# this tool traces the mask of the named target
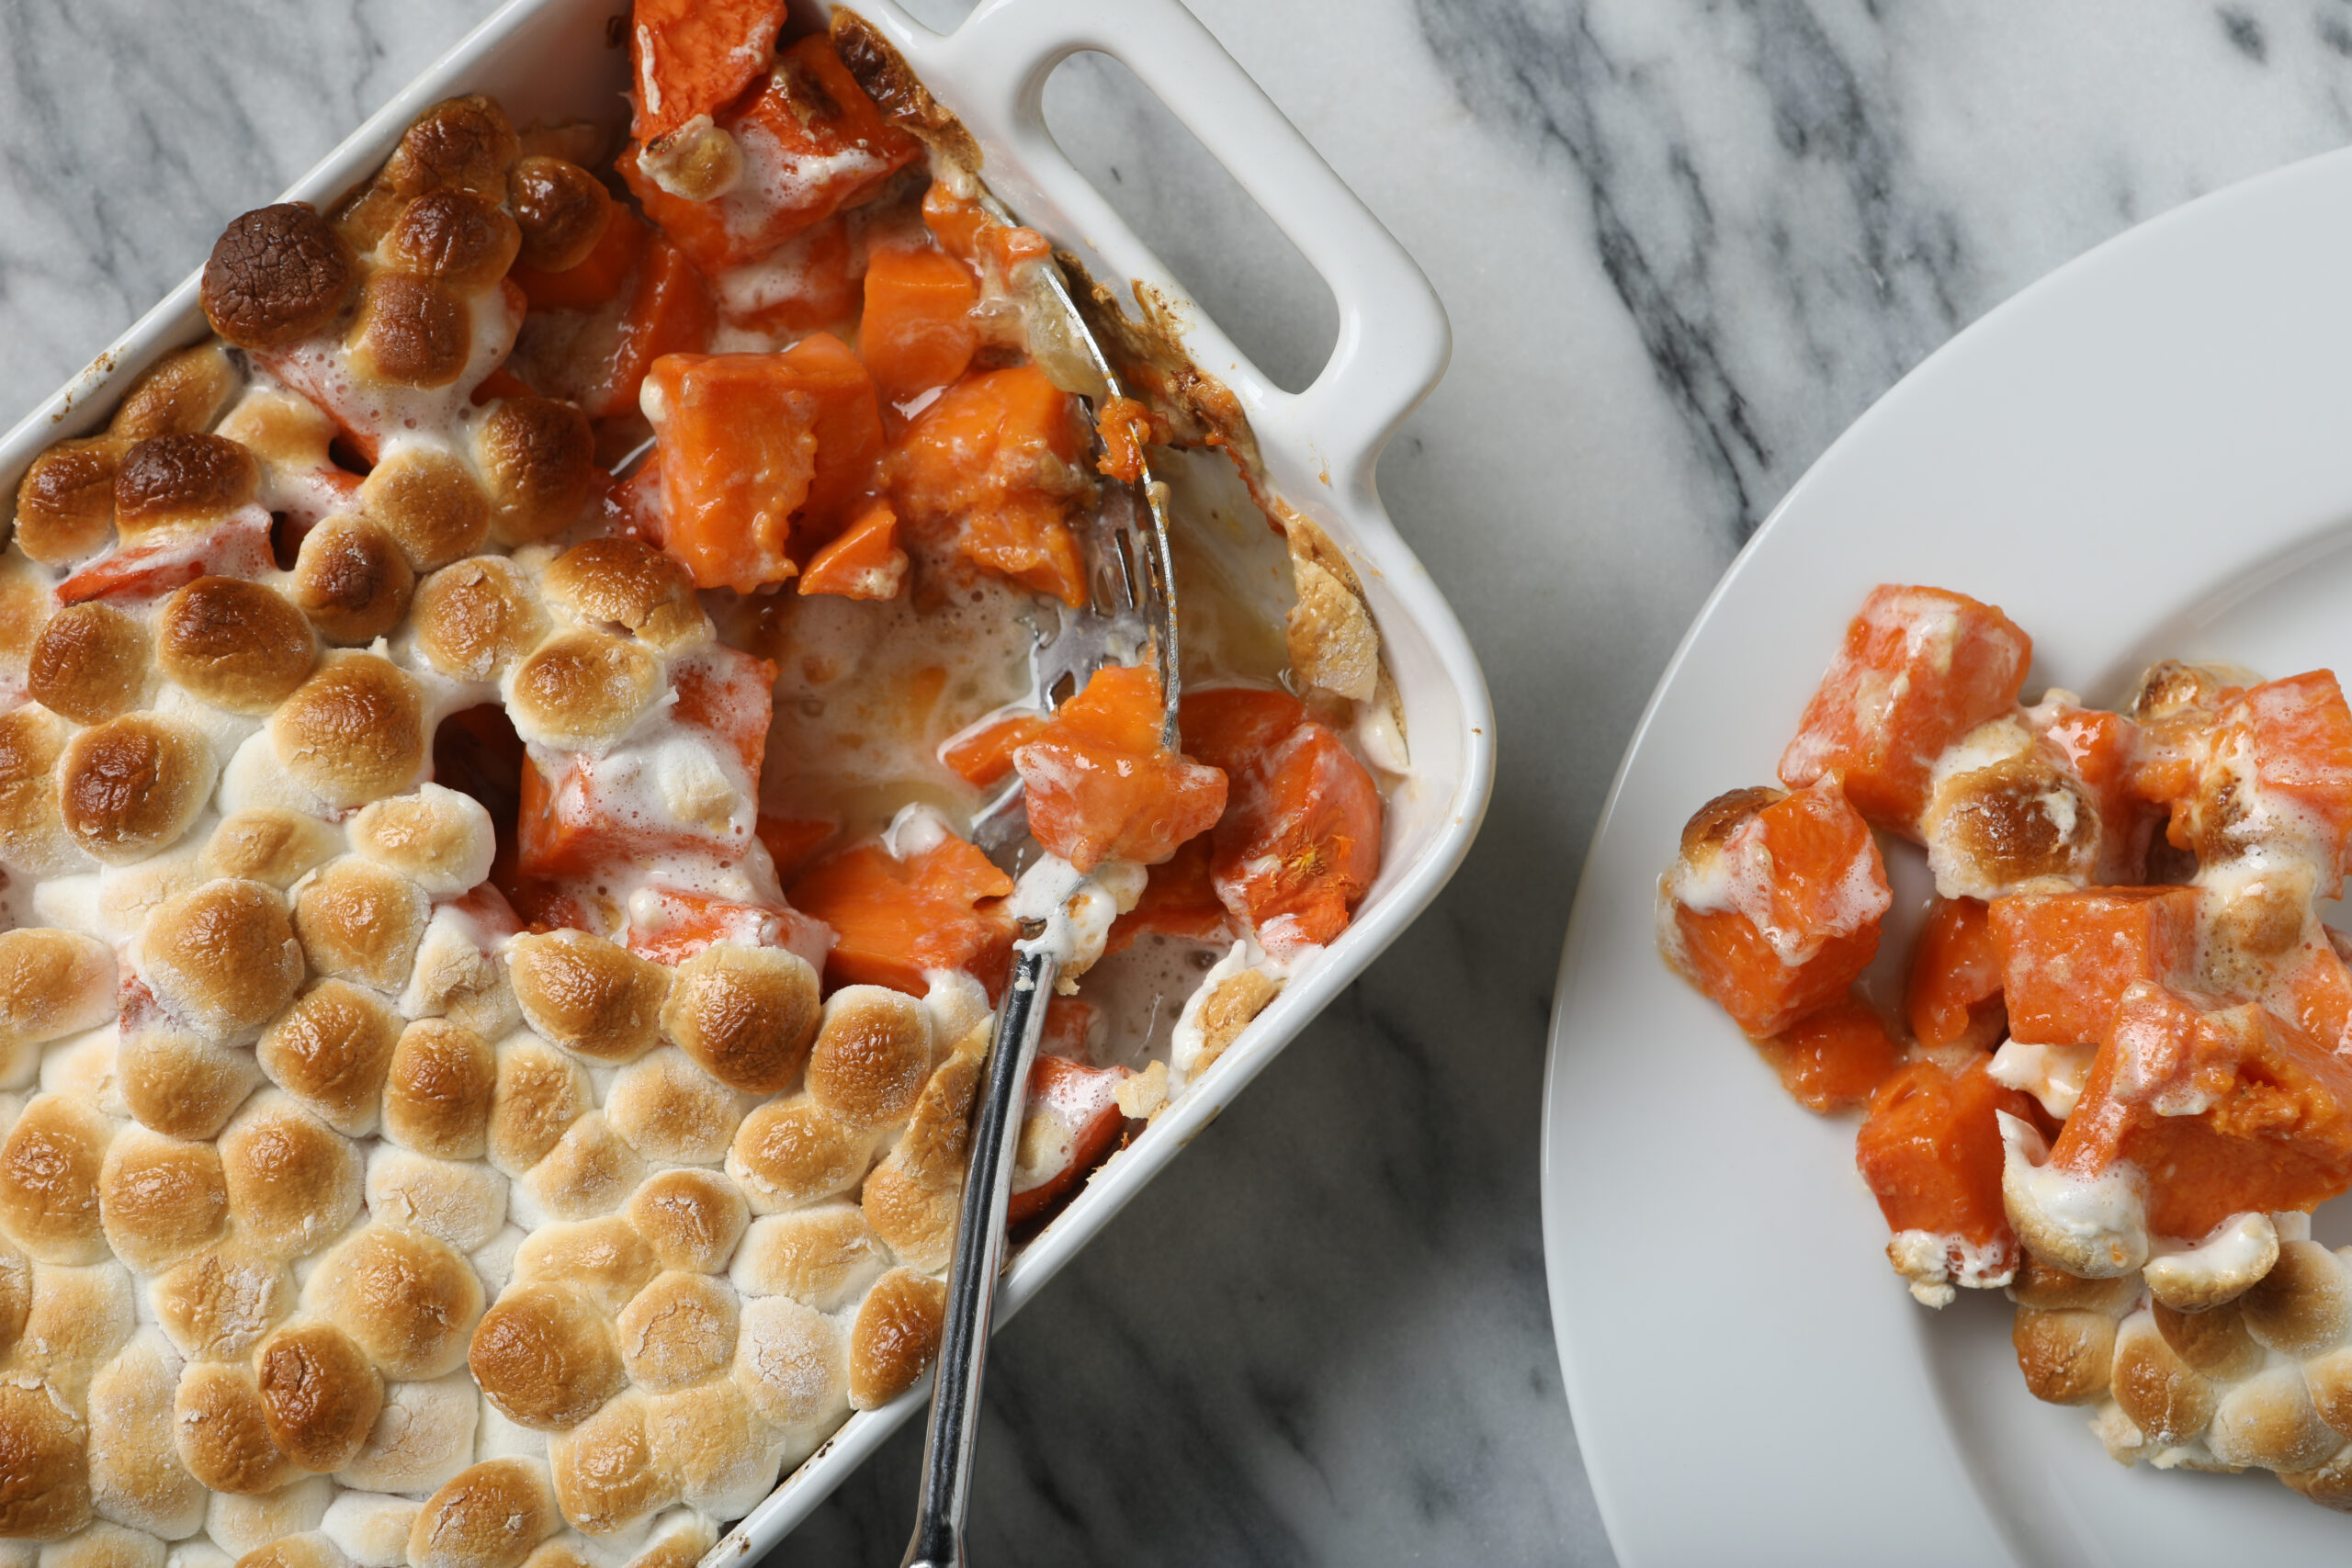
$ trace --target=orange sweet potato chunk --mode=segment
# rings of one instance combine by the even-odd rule
[[[939,540],[969,562],[1075,605],[1086,603],[1082,556],[1067,517],[1085,479],[1078,467],[1081,440],[1076,401],[1033,365],[967,376],[926,408],[892,446],[887,463],[891,497],[906,527]]]
[[[270,515],[248,507],[200,533],[175,534],[151,543],[121,545],[70,575],[55,590],[60,605],[74,605],[113,595],[128,599],[164,594],[209,575],[258,579],[272,567]]]
[[[796,576],[795,530],[827,534],[868,488],[882,447],[880,413],[870,377],[839,340],[819,333],[781,354],[671,355],[654,366],[663,490],[663,546],[701,587],[730,587],[746,592]]]
[[[888,501],[877,498],[867,502],[842,532],[819,548],[808,561],[797,585],[802,594],[827,594],[868,601],[895,599],[906,581],[910,559],[897,545],[897,517]]]
[[[518,871],[524,879],[559,879],[597,874],[615,865],[673,854],[705,855],[741,849],[739,842],[697,828],[675,825],[642,812],[634,788],[616,788],[607,775],[610,764],[585,754],[575,754],[549,766],[526,761],[521,775],[521,805],[517,821]]]
[[[707,346],[717,325],[716,310],[701,274],[674,244],[655,235],[624,275],[625,281],[563,344],[560,354],[551,350],[534,355],[528,378],[544,394],[573,400],[594,420],[636,412],[646,374],[662,355],[699,352]],[[618,210],[607,235],[625,227]]]
[[[648,887],[630,899],[629,923],[622,943],[642,957],[674,967],[714,943],[777,947],[797,953],[820,972],[833,936],[828,928],[788,906],[733,901],[709,895],[661,887]]]
[[[2229,1215],[2246,1211],[2307,1211],[2352,1186],[2352,1064],[2264,1009],[2141,981],[2126,991],[2075,1111],[2052,1151],[2052,1164],[2089,1177],[2128,1159],[2144,1177],[2149,1229],[2160,1236],[2199,1240]]]
[[[628,36],[632,73],[632,136],[644,142],[665,135],[698,116],[714,114],[733,100],[770,64],[776,39],[789,11],[786,0],[633,0]]]
[[[1038,1045],[1039,1053],[1082,1065],[1092,1063],[1096,1044],[1106,1030],[1103,1010],[1080,997],[1056,995],[1049,999]]]
[[[681,852],[732,854],[746,847],[740,837],[647,816],[636,789],[613,784],[614,761],[581,752],[545,763],[526,758],[521,762],[517,835],[518,871],[525,878],[553,879],[591,874],[622,862]],[[756,795],[773,711],[774,665],[736,649],[718,646],[678,660],[672,667],[675,720],[736,757],[746,772],[749,795]]]
[[[1204,835],[1187,841],[1167,861],[1151,867],[1144,892],[1135,908],[1116,919],[1105,945],[1108,953],[1123,951],[1139,936],[1150,933],[1168,934],[1207,943],[1226,936],[1229,916],[1217,893],[1212,873],[1212,837]]]
[[[606,225],[586,258],[563,272],[547,272],[517,263],[509,275],[522,289],[532,310],[594,310],[621,297],[644,255],[651,231],[621,204],[613,203]]]
[[[994,222],[973,197],[959,194],[934,179],[926,190],[922,206],[925,226],[942,247],[951,254],[968,261],[975,258],[977,243],[983,229]]]
[[[793,818],[763,813],[756,820],[754,833],[769,853],[778,882],[789,883],[839,834],[841,825],[831,819]]]
[[[1882,860],[1868,826],[1828,777],[1802,791],[1739,790],[1708,804],[1685,827],[1681,855],[1661,883],[1659,946],[1669,964],[1756,1038],[1779,1034],[1803,1017],[1839,998],[1877,952],[1882,919],[1893,899]]]
[[[989,216],[973,197],[956,194],[934,179],[921,204],[926,226],[944,250],[964,260],[975,263],[998,278],[1008,277],[1017,266],[1049,256],[1052,246],[1037,231],[998,221]]]
[[[1955,1076],[1931,1058],[1922,1058],[1888,1079],[1872,1096],[1868,1115],[1857,1136],[1856,1165],[1876,1198],[1890,1232],[1917,1231],[1951,1239],[1946,1260],[1954,1277],[1964,1281],[2015,1266],[2020,1251],[2006,1214],[2001,1190],[2003,1151],[1995,1112],[2003,1111],[2039,1122],[2030,1098],[1991,1078],[1984,1057]]]
[[[2352,829],[2352,711],[2333,671],[2323,670],[2263,683],[2245,692],[2222,714],[2224,727],[2242,726],[2252,741],[2258,780],[2265,790],[2283,795],[2314,815],[2338,850]]]
[[[846,216],[836,214],[794,235],[763,258],[753,276],[733,275],[722,303],[722,317],[729,325],[789,338],[821,329],[851,329],[861,312],[863,255],[853,241]]]
[[[1902,1067],[1902,1054],[1875,1010],[1850,996],[1806,1016],[1776,1037],[1758,1043],[1758,1048],[1790,1094],[1809,1110],[1827,1114],[1862,1107],[1880,1086]]]
[[[643,379],[655,362],[667,354],[698,352],[707,344],[716,324],[716,311],[702,275],[675,245],[657,241],[640,265],[605,389],[585,410],[594,418],[637,410]]]
[[[1141,480],[1145,461],[1145,446],[1155,439],[1155,424],[1148,409],[1138,400],[1116,395],[1105,400],[1097,413],[1096,428],[1104,454],[1096,465],[1099,472],[1130,485]]]
[[[1265,755],[1309,716],[1304,705],[1284,692],[1260,688],[1232,687],[1185,692],[1182,704],[1181,725],[1185,751],[1231,774],[1245,770],[1254,759]]]
[[[870,256],[864,284],[864,305],[859,332],[859,352],[884,398],[901,403],[928,389],[949,385],[963,375],[979,344],[978,327],[971,313],[978,299],[978,284],[967,264],[942,250],[899,247],[877,250]]]
[[[2301,951],[2286,956],[2277,982],[2262,998],[2267,1006],[2335,1053],[2352,1050],[2352,973],[2325,931],[2307,939]]]
[[[922,152],[921,145],[910,133],[884,118],[822,35],[803,38],[783,51],[762,85],[718,111],[715,123],[731,134],[745,156],[745,172],[730,190],[708,201],[695,201],[670,193],[644,174],[641,143],[632,143],[616,165],[647,215],[706,271],[713,273],[763,255],[795,234],[853,205]]]
[[[1046,722],[1043,714],[1017,713],[986,720],[950,738],[940,749],[941,761],[952,771],[976,788],[986,790],[999,784],[1014,773],[1014,754],[1041,732]]]
[[[1872,591],[1854,620],[1780,762],[1780,776],[1792,789],[1806,786],[1829,774],[1842,775],[1846,795],[1871,824],[1917,838],[1935,761],[1954,740],[2015,705],[2030,661],[2031,639],[1996,609],[1958,593],[1934,588],[1883,585]]]
[[[2256,685],[2239,693],[2220,710],[2203,750],[2194,792],[2177,810],[2167,830],[2178,847],[2195,848],[2208,859],[2227,856],[2246,848],[2248,832],[2282,833],[2308,840],[2340,872],[2352,837],[2352,713],[2333,672],[2323,670]],[[2332,884],[2320,889],[2324,897],[2336,891]]]
[[[1039,1141],[1052,1156],[1035,1184],[1012,1192],[1008,1203],[1007,1223],[1014,1225],[1044,1213],[1080,1185],[1090,1171],[1107,1156],[1126,1124],[1115,1099],[1117,1086],[1132,1075],[1123,1066],[1094,1068],[1058,1055],[1040,1055],[1035,1060],[1028,1085],[1028,1115],[1050,1117],[1057,1137]],[[1039,1171],[1016,1171],[1016,1179],[1039,1177]]]
[[[993,989],[1001,986],[1014,934],[1003,906],[1014,882],[969,842],[950,837],[900,861],[877,838],[862,840],[826,856],[800,875],[786,891],[792,906],[831,928],[837,939],[824,970],[829,985],[876,984],[920,996],[927,989],[926,970],[964,969]]]
[[[1939,898],[1915,943],[1904,1005],[1912,1032],[1922,1045],[1937,1048],[1976,1037],[1988,1047],[2000,1033],[1998,999],[2002,993],[2002,953],[1991,932],[1986,904],[1973,898]]]
[[[704,731],[741,760],[749,779],[749,795],[756,797],[765,755],[767,733],[773,718],[776,667],[769,661],[721,644],[675,661],[670,672],[676,698],[672,716],[680,724]]]
[[[1232,688],[1186,694],[1181,706],[1185,751],[1228,775],[1227,807],[1214,829],[1211,876],[1227,909],[1249,922],[1261,943],[1278,957],[1334,941],[1380,871],[1383,810],[1375,783],[1336,734],[1285,694]]]
[[[1050,715],[1037,735],[1012,754],[1021,777],[1031,831],[1044,847],[1084,873],[1114,858],[1150,865],[1167,860],[1180,845],[1216,826],[1227,803],[1227,780],[1223,772],[1164,747],[1160,732],[1165,708],[1156,668],[1112,665],[1093,672],[1085,688]]]
[[[2122,995],[2136,981],[2171,983],[2195,961],[2198,894],[2186,887],[2082,888],[2058,893],[2018,894],[1994,900],[1988,912],[1992,936],[2002,955],[2002,984],[2011,1037],[2022,1043],[2054,1044],[2097,1043],[2104,1040]]]

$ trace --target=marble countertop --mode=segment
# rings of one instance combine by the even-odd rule
[[[1498,705],[1502,769],[1483,840],[1441,902],[1005,1332],[989,1381],[973,1556],[978,1562],[1608,1562],[1611,1554],[1582,1472],[1552,1341],[1538,1227],[1539,1088],[1554,968],[1582,852],[1619,753],[1680,630],[1744,539],[1827,443],[1901,374],[1989,307],[2102,239],[2192,197],[2352,138],[2352,4],[2335,0],[1908,8],[1844,0],[1193,0],[1204,20],[1423,263],[1453,314],[1453,367],[1382,464],[1388,507],[1469,624]],[[0,23],[0,423],[28,410],[201,259],[227,218],[267,199],[490,8],[487,0],[8,0]],[[1064,139],[1232,334],[1279,378],[1309,377],[1332,333],[1330,302],[1297,258],[1114,73],[1078,62],[1048,91]],[[920,1439],[910,1428],[779,1551],[778,1563],[891,1563],[903,1549]],[[919,13],[950,20],[959,0],[919,0]]]

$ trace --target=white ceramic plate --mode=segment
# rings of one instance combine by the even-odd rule
[[[1722,789],[1766,782],[1849,617],[1875,582],[1933,582],[1999,604],[2037,639],[2029,694],[2056,683],[2111,705],[2153,656],[2222,656],[2276,676],[2352,661],[2352,154],[2339,152],[2212,196],[2120,238],[2036,286],[1954,340],[1883,399],[1813,468],[1727,573],[1668,668],[1619,773],[1598,829],[1566,939],[1547,1077],[1543,1181],[1548,1273],[1568,1393],[1597,1498],[1625,1568],[1691,1563],[2132,1564],[2352,1558],[2352,1521],[2308,1505],[2267,1476],[2216,1477],[2118,1468],[2074,1412],[2027,1395],[2008,1346],[2008,1303],[1973,1292],[1939,1315],[1915,1306],[1883,1258],[1883,1226],[1852,1165],[1853,1120],[1817,1120],[1794,1106],[1727,1019],[1667,971],[1653,948],[1653,890],[1688,814]],[[1897,870],[1898,909],[1916,908],[1929,888],[1915,856]]]

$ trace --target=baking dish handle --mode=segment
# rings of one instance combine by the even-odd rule
[[[1318,455],[1330,482],[1369,492],[1374,461],[1396,426],[1437,382],[1450,355],[1450,328],[1433,288],[1407,252],[1181,0],[987,0],[953,34],[917,29],[901,41],[920,74],[929,60],[948,67],[940,77],[958,84],[956,108],[983,134],[1011,144],[1033,184],[1059,209],[1108,265],[1180,299],[1186,294],[1089,180],[1069,164],[1045,126],[1042,92],[1053,69],[1075,52],[1096,50],[1123,62],[1186,125],[1322,276],[1338,307],[1338,334],[1330,357],[1311,386],[1294,395],[1275,386],[1215,327],[1195,314],[1181,329],[1195,362],[1229,383],[1251,420],[1270,435],[1295,437]]]

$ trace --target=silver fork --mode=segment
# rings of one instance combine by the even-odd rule
[[[1004,1245],[1005,1216],[1027,1082],[1059,964],[1053,911],[1078,889],[1077,874],[1039,882],[1034,871],[1022,891],[1043,890],[1015,944],[1012,976],[997,1016],[987,1066],[987,1091],[976,1110],[924,1451],[919,1513],[902,1568],[961,1568],[984,1361]],[[1056,604],[1057,625],[1037,624],[1031,656],[1034,692],[1041,707],[1057,708],[1104,666],[1156,659],[1163,698],[1161,742],[1171,750],[1178,744],[1178,654],[1175,588],[1164,491],[1146,467],[1137,484],[1102,478],[1100,503],[1085,530],[1091,603],[1078,611]],[[1121,389],[1114,373],[1077,309],[1057,265],[1030,267],[1031,319],[1059,321],[1099,386],[1084,388],[1098,411]],[[1030,858],[1025,807],[1018,775],[974,818],[972,840],[1009,871]],[[982,202],[1000,221],[1012,220],[992,198]]]

